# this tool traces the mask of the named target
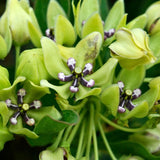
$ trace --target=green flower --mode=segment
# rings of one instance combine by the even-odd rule
[[[145,31],[144,31],[141,29],[136,28],[131,30],[129,30],[125,28],[122,28],[116,32],[116,41],[112,43],[109,47],[111,52],[111,56],[116,58],[119,59],[119,62],[122,67],[131,69],[139,65],[150,63],[154,62],[156,58],[154,56],[152,52],[149,47],[149,38]]]
[[[54,41],[59,44],[63,45],[72,46],[74,43],[76,39],[76,34],[72,25],[68,19],[63,9],[59,4],[58,2],[54,0],[50,0],[47,11],[47,23],[48,27],[46,30],[46,36]],[[41,31],[37,28],[31,23],[29,21],[28,26],[28,27],[31,39],[34,45],[38,47],[41,47],[40,40],[43,35],[42,35]]]
[[[9,0],[7,4],[6,10],[2,16],[0,23],[0,29],[2,33],[2,35],[5,35],[6,29],[7,27],[10,28],[12,36],[13,42],[14,40],[15,45],[19,45],[19,46],[24,44],[29,41],[30,37],[29,38],[28,23],[29,22],[34,26],[38,28],[38,24],[36,19],[34,13],[33,9],[30,7],[28,1],[21,1],[21,2],[17,0]],[[7,22],[7,26],[6,24]]]
[[[111,79],[113,78],[112,75],[112,71],[114,70],[117,63],[117,60],[113,58],[109,60],[106,64],[94,73],[90,74],[92,70],[94,61],[98,55],[99,53],[102,42],[101,34],[97,32],[93,32],[85,38],[78,43],[75,48],[69,48],[65,47],[57,46],[54,42],[47,38],[42,38],[42,49],[43,51],[45,64],[47,69],[49,73],[53,78],[58,79],[65,82],[65,84],[61,86],[56,86],[49,83],[48,81],[44,80],[41,81],[41,85],[44,86],[51,88],[57,91],[60,96],[67,99],[71,94],[73,92],[77,92],[75,96],[77,100],[82,99],[88,96],[93,95],[98,95],[101,91],[101,89],[96,87],[92,89],[89,87],[93,87],[95,82],[95,86],[99,86],[101,85],[110,83]],[[105,73],[106,69],[108,69],[108,73]]]
[[[147,19],[147,23],[146,28],[147,30],[151,35],[156,33],[160,31],[159,27],[160,29],[160,2],[158,1],[154,3],[150,6],[149,7],[146,11]]]

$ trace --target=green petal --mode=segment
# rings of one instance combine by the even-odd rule
[[[105,21],[104,30],[106,30],[106,31],[112,28],[115,28],[116,30],[117,26],[122,18],[124,14],[124,4],[123,0],[118,0],[111,9]]]
[[[30,103],[34,100],[39,99],[45,95],[50,93],[49,89],[46,87],[44,87],[37,85],[30,81],[28,81],[24,83],[23,87],[26,91],[27,94],[26,95],[24,98],[24,102],[26,103]]]
[[[0,76],[1,74],[0,79],[0,89],[7,88],[11,86],[10,82],[9,81],[9,74],[7,69],[1,66],[0,67]]]
[[[9,99],[11,99],[13,103],[17,104],[15,103],[17,103],[17,99],[16,96],[17,98],[16,91],[16,85],[21,82],[23,82],[27,79],[24,77],[17,77],[12,86],[11,86],[7,88],[1,89],[0,92],[0,100],[6,101],[4,100]]]
[[[70,74],[68,67],[65,66],[61,58],[60,52],[56,44],[51,40],[49,38],[43,37],[41,40],[42,48],[44,56],[44,60],[46,68],[49,73],[53,78],[58,79],[58,73],[62,72],[66,74]]]
[[[147,22],[147,15],[145,14],[143,14],[139,16],[134,19],[127,24],[127,28],[131,29],[136,28],[142,28],[142,30],[145,26]]]
[[[0,121],[0,140],[1,138],[0,143],[0,151],[3,150],[4,146],[4,145],[6,142],[11,140],[14,139],[13,135],[9,132],[7,127],[3,127],[2,123]]]
[[[35,49],[26,50],[23,52],[21,54],[19,58],[19,63],[16,72],[16,76],[24,76],[29,80],[33,81],[35,84],[39,84],[41,79],[49,79],[50,77],[50,75],[48,73],[44,63],[44,59],[42,51],[42,49],[37,49],[39,48]]]
[[[24,135],[30,138],[34,139],[39,137],[36,133],[26,128],[23,128],[22,118],[20,117],[16,120],[18,120],[17,124],[15,125],[10,124],[9,129],[10,132],[16,134],[20,135]]]
[[[35,27],[31,22],[28,22],[28,28],[30,36],[32,42],[36,47],[40,48],[41,46],[40,40],[42,36],[42,33],[36,28]]]
[[[118,60],[114,58],[110,58],[102,67],[92,74],[86,77],[87,80],[92,79],[95,81],[95,86],[104,86],[102,85],[106,86],[110,84],[112,82],[115,68],[118,62]]]
[[[138,88],[139,88],[142,83],[145,76],[145,67],[143,66],[139,66],[131,70],[126,69],[122,69],[119,74],[116,80],[116,82],[121,81],[124,83],[126,88],[132,90]]]
[[[129,30],[123,28],[123,29],[117,31],[116,34],[117,41],[111,44],[109,47],[113,53],[125,58],[133,59],[137,59],[142,57],[144,54],[144,53],[140,48],[136,46],[132,38],[131,33]]]
[[[2,122],[3,127],[6,126],[7,123],[9,119],[9,111],[7,106],[4,102],[0,102],[0,115],[2,116],[2,120],[3,124]]]
[[[79,118],[77,114],[76,113],[76,112],[69,110],[66,110],[62,111],[62,118],[61,120],[57,120],[53,118],[55,117],[46,116],[42,119],[41,120],[35,127],[34,130],[37,134],[42,134],[43,136],[43,134],[47,135],[55,133],[57,133],[63,129],[69,126],[75,125],[78,121]]]
[[[61,86],[59,86],[53,85],[46,80],[41,80],[41,84],[40,82],[41,86],[46,87],[48,87],[54,90],[62,97],[66,99],[68,99],[69,95],[70,97],[71,91],[69,90],[69,86],[70,87],[72,83],[71,82],[67,82],[67,83]]]
[[[147,101],[143,101],[143,102],[136,106],[132,111],[128,112],[128,114],[125,114],[127,115],[123,117],[122,120],[126,120],[133,117],[139,118],[143,118],[143,117],[147,116],[149,109],[149,107]]]
[[[105,103],[105,105],[109,110],[112,114],[114,116],[118,115],[117,114],[119,103],[119,94],[120,96],[119,90],[119,86],[117,84],[113,84],[115,85],[112,85],[105,89],[102,93],[100,97],[101,100],[104,105]]]
[[[102,37],[102,40],[104,35],[102,20],[99,14],[97,13],[96,13],[92,15],[85,23],[82,30],[82,38],[86,37],[87,35],[95,31],[100,32]]]
[[[1,43],[0,48],[0,59],[4,59],[7,55],[7,45],[5,41],[1,35],[0,36],[0,45]]]
[[[101,88],[95,88],[91,89],[80,85],[79,88],[79,90],[76,94],[76,101],[83,99],[90,96],[98,96],[101,92]]]
[[[76,39],[76,35],[74,29],[72,25],[68,19],[61,15],[60,14],[57,18],[54,28],[55,38],[56,43],[63,45],[63,44],[68,46],[72,46],[74,43]]]
[[[49,5],[48,3],[47,16],[47,23],[49,28],[51,28],[55,26],[57,16],[60,15],[64,15],[62,16],[66,17],[66,15],[63,9],[59,4],[58,2],[54,0],[50,0]]]
[[[98,55],[99,54],[102,43],[102,38],[100,33],[98,32],[93,32],[83,39],[78,43],[75,49],[75,54],[73,55],[74,57],[77,61],[76,66],[81,67],[83,68],[86,63],[93,63],[95,59]]]
[[[44,106],[46,107],[41,107],[40,109],[36,110],[29,110],[27,113],[27,114],[29,117],[33,117],[35,119],[36,123],[40,121],[40,120],[46,116],[48,116],[54,118],[56,120],[60,119],[62,117],[58,110],[53,106],[48,107]]]

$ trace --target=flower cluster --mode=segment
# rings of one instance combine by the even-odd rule
[[[156,136],[159,137],[160,113],[160,81],[159,72],[154,70],[160,65],[160,48],[159,44],[160,36],[160,3],[159,1],[149,6],[145,13],[128,22],[127,17],[125,13],[123,0],[117,0],[106,15],[104,11],[105,6],[109,5],[104,1],[94,0],[72,1],[68,0],[68,8],[63,4],[55,0],[45,1],[37,0],[33,10],[28,0],[8,0],[6,4],[6,9],[0,19],[0,58],[3,65],[0,68],[0,151],[5,150],[4,144],[15,137],[15,141],[20,138],[24,138],[31,147],[40,147],[41,152],[39,158],[41,160],[55,159],[76,160],[94,159],[99,160],[102,155],[102,148],[106,156],[114,160],[119,159],[136,158],[160,159],[159,156],[152,155],[154,152],[159,153],[159,144],[155,143]],[[10,58],[15,51],[15,59]],[[148,134],[152,135],[152,143],[150,140]],[[98,139],[100,134],[103,139]],[[129,139],[135,142],[125,141]],[[124,147],[131,148],[129,151]],[[108,142],[107,138],[112,137]],[[150,145],[155,147],[150,149]],[[117,142],[113,143],[114,138]],[[145,146],[148,150],[144,150]]]

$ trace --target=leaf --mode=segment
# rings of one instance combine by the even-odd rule
[[[141,66],[139,66],[131,70],[126,69],[122,69],[118,75],[117,79],[116,77],[116,82],[121,81],[125,84],[125,88],[132,90],[137,89],[135,88],[139,88],[142,83],[145,76],[145,68],[142,64]]]
[[[0,59],[4,59],[7,55],[7,46],[5,41],[1,35],[0,36],[0,45],[1,43],[0,50]]]
[[[45,33],[45,31],[47,28],[47,24],[46,19],[47,9],[49,1],[50,0],[37,0],[35,4],[35,12],[36,16],[41,28],[42,32]]]
[[[111,112],[113,116],[116,116],[117,114],[119,103],[119,97],[120,95],[119,90],[119,86],[116,84],[114,84],[110,86],[104,90],[100,96],[100,98],[103,104],[105,104],[105,105]]]
[[[120,142],[111,144],[111,146],[115,154],[116,153],[118,155],[125,155],[123,154],[127,155],[125,154],[129,155],[131,154],[133,155],[137,155],[145,159],[146,160],[159,160],[160,158],[160,156],[155,156],[150,153],[141,145],[137,143],[129,141],[124,141]]]
[[[58,133],[58,132],[67,127],[75,124],[78,122],[78,118],[79,118],[77,114],[73,111],[69,110],[63,110],[62,113],[62,119],[60,120],[56,120],[49,116],[46,116],[40,120],[40,122],[35,126],[34,131],[36,133],[41,135],[45,134],[45,135]]]

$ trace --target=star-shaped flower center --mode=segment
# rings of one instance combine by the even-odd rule
[[[119,105],[118,110],[119,113],[123,113],[127,110],[124,108],[126,106],[127,109],[131,111],[135,106],[132,102],[132,100],[136,99],[141,95],[141,91],[142,90],[138,89],[133,90],[133,93],[132,91],[127,89],[126,90],[122,90],[124,89],[124,85],[123,82],[119,81],[121,82],[118,82],[119,87],[120,91],[120,101]]]
[[[41,106],[41,102],[39,100],[35,100],[30,104],[25,103],[24,104],[23,99],[26,94],[26,93],[25,89],[20,89],[17,94],[17,104],[12,104],[11,99],[7,99],[6,101],[7,107],[11,109],[16,110],[16,111],[12,116],[10,119],[10,121],[13,125],[17,124],[17,119],[20,115],[22,117],[26,124],[30,125],[28,126],[33,126],[35,124],[35,120],[33,118],[29,118],[27,114],[27,111],[31,109],[39,109]]]
[[[70,87],[70,91],[74,93],[79,91],[79,87],[78,89],[79,83],[84,86],[89,88],[94,86],[95,83],[93,79],[91,79],[88,81],[85,79],[83,78],[87,75],[90,74],[93,68],[93,65],[91,63],[87,63],[82,71],[82,68],[78,67],[76,67],[76,60],[73,58],[69,58],[67,62],[67,64],[72,74],[66,76],[63,72],[60,72],[58,75],[59,80],[64,81],[62,82],[66,82],[73,81],[72,85]]]

